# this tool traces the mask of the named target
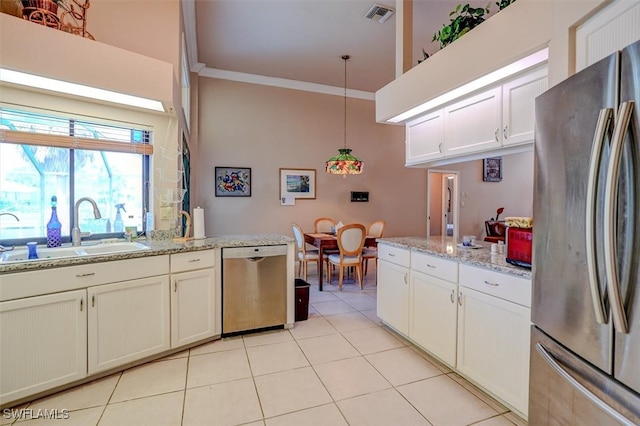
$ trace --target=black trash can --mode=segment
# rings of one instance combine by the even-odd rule
[[[303,321],[308,319],[309,296],[310,286],[311,285],[302,279],[296,278],[295,281],[295,321]]]

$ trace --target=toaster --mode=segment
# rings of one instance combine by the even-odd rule
[[[507,250],[506,261],[511,264],[530,269],[532,264],[532,245],[533,241],[532,236],[532,228],[523,228],[509,227],[507,230],[507,239],[506,237]]]

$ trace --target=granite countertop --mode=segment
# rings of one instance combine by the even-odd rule
[[[406,248],[420,252],[456,261],[460,263],[479,267],[530,279],[532,275],[531,270],[506,263],[505,254],[491,254],[490,249],[490,243],[478,243],[484,247],[478,249],[464,248],[459,248],[451,237],[447,238],[437,237],[433,238],[411,237],[397,237],[393,238],[381,238],[377,239],[378,242],[401,248]]]
[[[183,243],[173,242],[169,240],[135,240],[139,243],[149,247],[149,250],[144,250],[125,252],[69,257],[55,259],[43,259],[23,261],[0,263],[0,274],[11,273],[60,267],[145,257],[227,247],[236,247],[259,246],[288,244],[295,242],[292,237],[279,234],[234,234],[236,235],[215,236],[197,240],[190,240]]]

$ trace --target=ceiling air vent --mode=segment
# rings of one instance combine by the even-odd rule
[[[395,10],[390,7],[377,4],[374,4],[365,15],[364,17],[378,22],[383,23],[390,18],[393,14]]]

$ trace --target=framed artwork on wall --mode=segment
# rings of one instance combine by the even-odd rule
[[[487,158],[483,159],[483,181],[490,182],[498,182],[502,180],[502,157],[494,157],[492,158]]]
[[[215,167],[215,197],[251,197],[251,168],[237,167]]]
[[[280,199],[286,198],[307,199],[316,199],[315,169],[288,169],[280,168]]]

